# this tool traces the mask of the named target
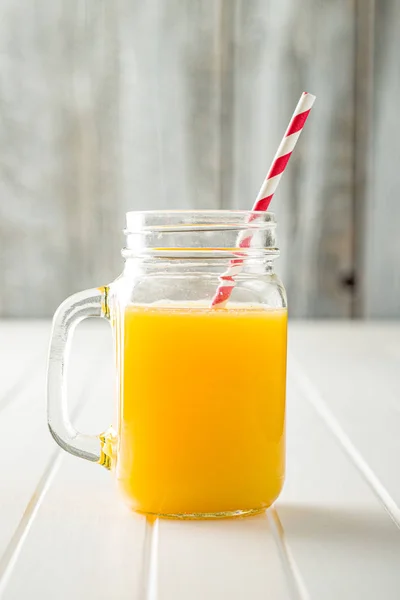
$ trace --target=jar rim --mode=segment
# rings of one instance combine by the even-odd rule
[[[178,209],[170,210],[158,210],[132,211],[126,212],[126,225],[125,234],[153,231],[179,231],[212,229],[239,229],[267,229],[276,227],[275,213],[267,211],[254,211],[223,209],[190,209],[182,210]]]

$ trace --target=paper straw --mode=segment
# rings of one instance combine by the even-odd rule
[[[301,96],[284,135],[280,143],[269,170],[259,192],[253,207],[251,211],[267,211],[268,208],[292,153],[298,140],[316,97],[304,91]],[[234,277],[242,271],[243,259],[237,258],[231,260],[229,268],[220,276],[221,282],[216,292],[212,301],[212,306],[223,308],[228,301],[232,291],[236,284]],[[250,230],[238,243],[239,248],[249,248],[253,234]],[[254,219],[257,215],[251,215],[249,221]]]

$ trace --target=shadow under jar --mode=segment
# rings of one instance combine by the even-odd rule
[[[273,261],[278,255],[275,238],[276,223],[273,214],[238,211],[162,211],[127,213],[126,245],[122,252],[125,262],[123,274],[109,285],[75,294],[62,303],[54,317],[48,370],[48,420],[51,433],[59,445],[70,453],[113,469],[122,496],[132,509],[143,513],[175,518],[210,518],[239,516],[259,512],[270,506],[280,493],[283,484],[285,457],[285,412],[287,316],[285,291],[273,268]],[[64,375],[68,340],[76,324],[82,319],[94,316],[107,318],[113,327],[118,380],[117,422],[115,426],[97,437],[78,433],[69,421]],[[227,302],[211,306],[223,273],[232,267],[232,260],[241,266],[229,281],[230,294]],[[246,236],[250,247],[238,247]]]

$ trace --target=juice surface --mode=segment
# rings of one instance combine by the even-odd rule
[[[122,355],[122,380],[119,416],[119,444],[117,474],[119,485],[132,508],[146,513],[167,514],[191,514],[257,510],[268,507],[276,498],[281,490],[284,474],[284,443],[287,310],[245,307],[214,310],[196,305],[171,305],[163,307],[130,306],[126,309]]]

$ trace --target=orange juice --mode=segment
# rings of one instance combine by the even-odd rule
[[[275,500],[281,489],[284,476],[285,401],[287,312],[283,309],[270,309],[248,306],[216,310],[193,304],[171,306],[130,306],[125,310],[122,384],[119,420],[119,443],[117,473],[119,485],[132,508],[149,514],[205,516],[211,514],[228,515],[239,511],[244,514],[264,509]]]

